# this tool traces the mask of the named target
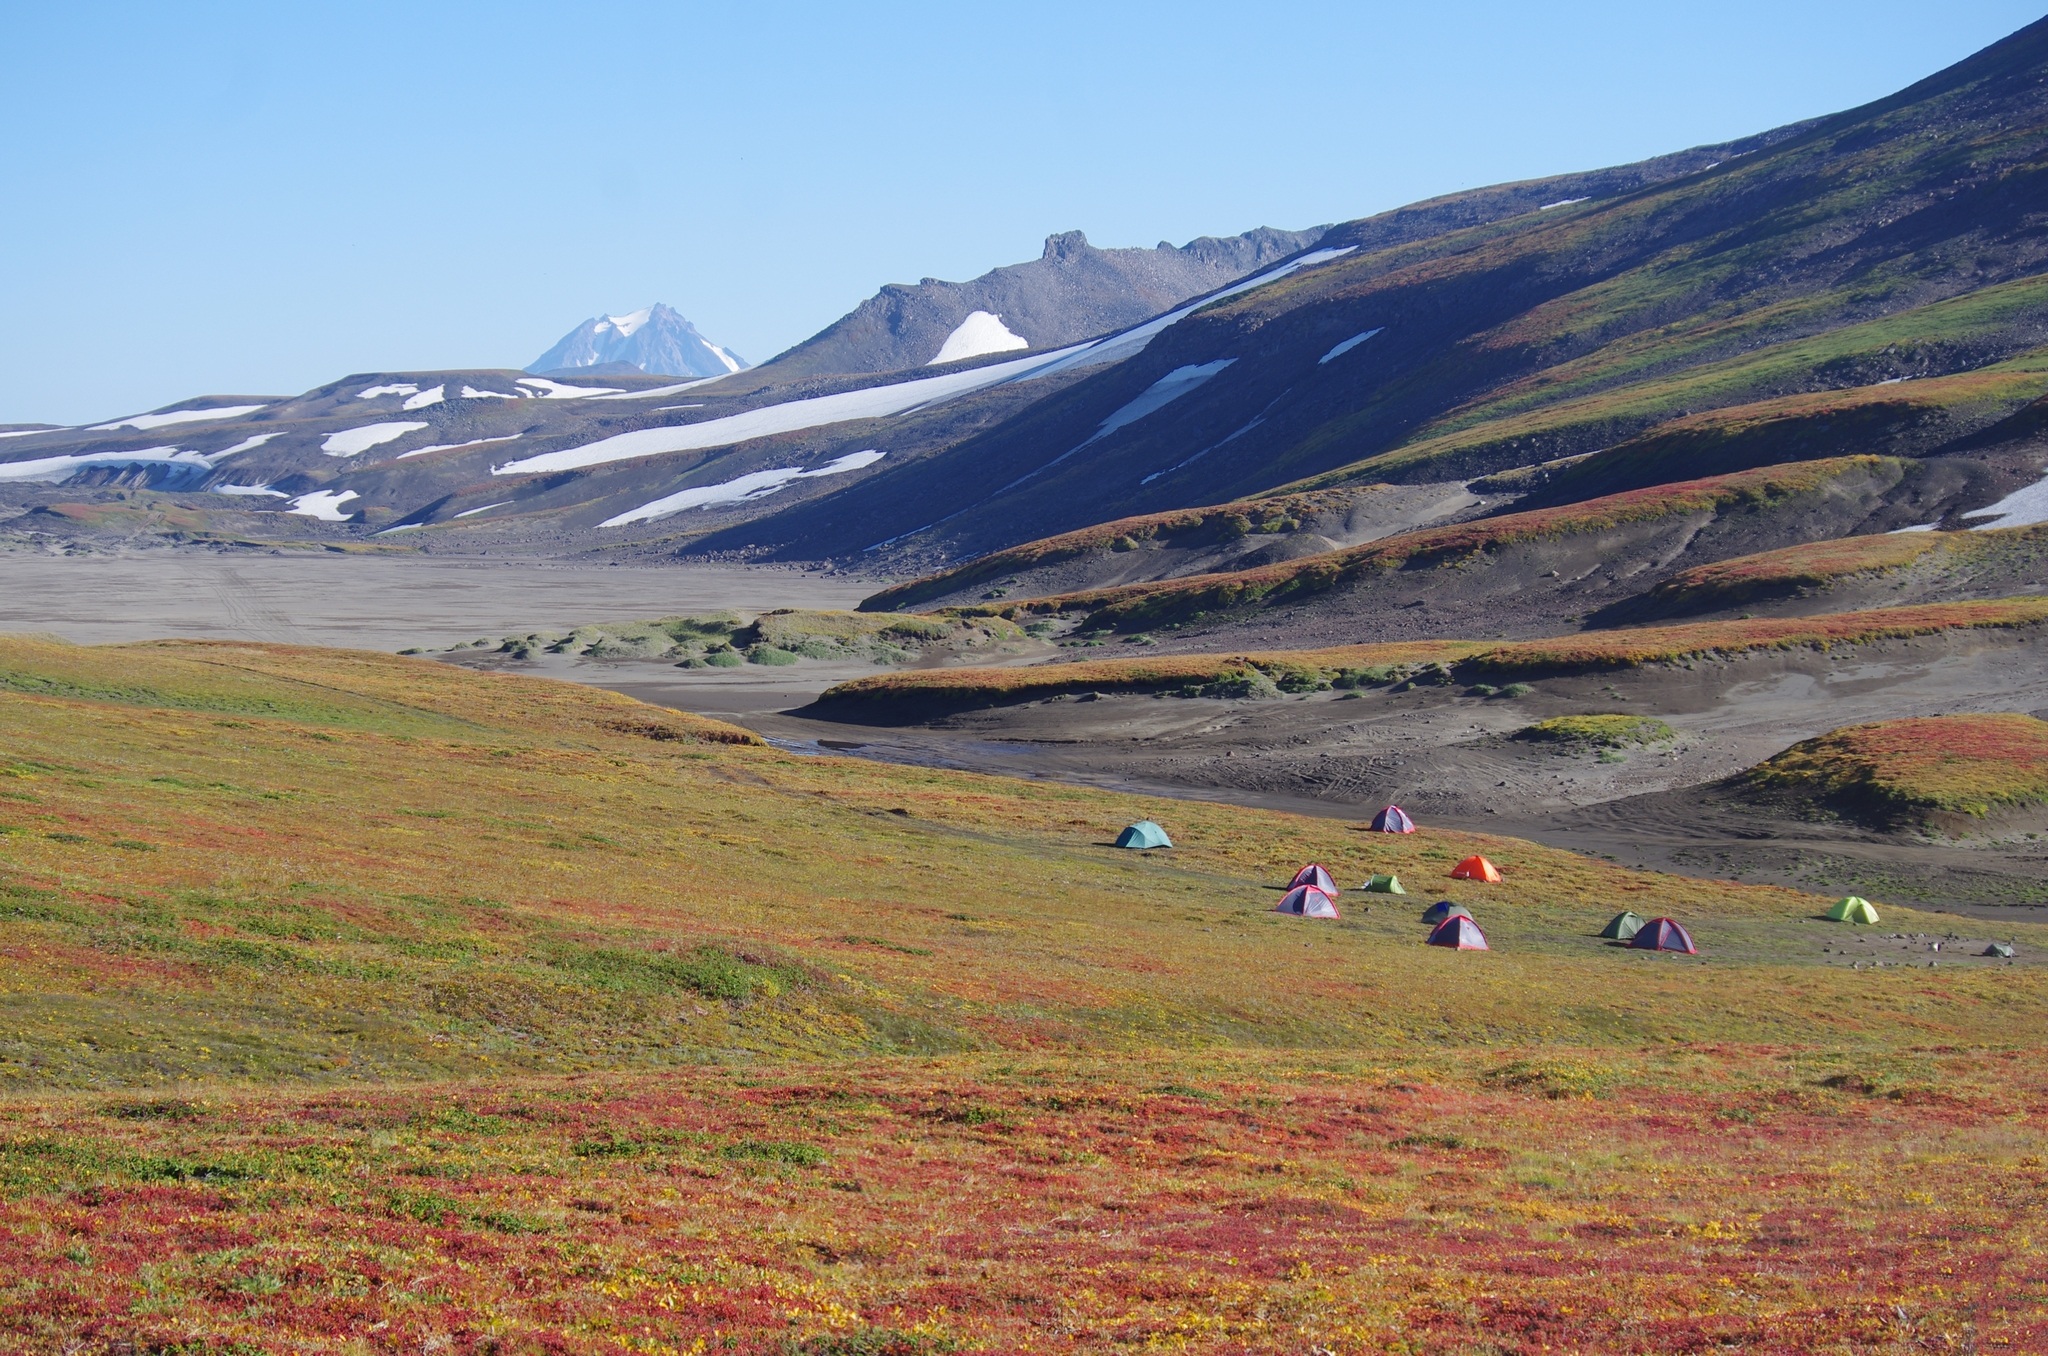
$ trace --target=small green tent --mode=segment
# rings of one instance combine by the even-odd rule
[[[2016,948],[2010,944],[1993,942],[1980,954],[1989,957],[2010,958],[2016,956]]]
[[[1597,936],[1601,938],[1625,941],[1631,940],[1647,921],[1631,911],[1623,911],[1610,920]]]
[[[1407,894],[1396,876],[1385,874],[1376,874],[1371,877],[1360,887],[1361,891],[1399,895]]]
[[[1852,895],[1843,898],[1835,903],[1825,915],[1828,920],[1875,925],[1879,920],[1877,911],[1867,900]]]
[[[1171,848],[1173,844],[1164,830],[1154,822],[1148,820],[1137,822],[1124,829],[1117,839],[1115,845],[1120,848],[1132,849]]]

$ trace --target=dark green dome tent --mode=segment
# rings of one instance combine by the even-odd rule
[[[1626,941],[1635,937],[1645,924],[1646,920],[1630,911],[1623,911],[1612,918],[1598,934],[1599,938]]]
[[[1432,925],[1439,924],[1451,917],[1473,917],[1465,906],[1447,900],[1443,900],[1427,908],[1422,917],[1423,921]]]
[[[1124,829],[1117,839],[1115,845],[1120,848],[1132,849],[1171,848],[1173,844],[1164,830],[1153,821],[1145,820],[1133,824]]]

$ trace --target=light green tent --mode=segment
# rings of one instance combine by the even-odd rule
[[[1623,911],[1610,920],[1598,935],[1600,938],[1626,941],[1630,940],[1645,926],[1646,920],[1630,911]]]
[[[1115,845],[1120,848],[1134,849],[1171,848],[1173,844],[1164,830],[1157,823],[1148,820],[1137,822],[1124,829],[1117,839]]]
[[[1371,877],[1360,887],[1361,891],[1399,895],[1407,894],[1396,876],[1385,874],[1376,874]]]
[[[1831,920],[1875,925],[1879,920],[1878,913],[1867,900],[1852,895],[1842,898],[1829,909],[1825,916]]]

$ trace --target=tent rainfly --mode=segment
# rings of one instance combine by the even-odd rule
[[[1474,854],[1460,861],[1449,873],[1452,879],[1497,883],[1502,882],[1502,876],[1498,868],[1483,856]]]
[[[1309,918],[1335,919],[1341,916],[1330,894],[1312,885],[1301,885],[1290,889],[1273,911]]]
[[[1311,886],[1333,897],[1340,893],[1330,872],[1321,864],[1312,862],[1300,868],[1288,884],[1290,889],[1301,886]]]
[[[1434,925],[1438,924],[1452,917],[1471,917],[1469,910],[1464,906],[1448,900],[1442,900],[1429,907],[1422,916],[1422,921]]]
[[[1428,939],[1428,945],[1465,950],[1490,950],[1482,932],[1474,920],[1462,913],[1448,917],[1434,929]]]
[[[1644,924],[1631,940],[1630,945],[1635,949],[1682,952],[1688,954],[1697,954],[1693,940],[1685,928],[1671,918],[1656,918]]]
[[[1406,892],[1396,876],[1388,874],[1374,874],[1359,888],[1366,892],[1405,895]]]
[[[1164,830],[1155,822],[1147,820],[1132,824],[1123,830],[1115,842],[1116,847],[1129,849],[1171,848],[1173,844]]]
[[[1878,913],[1866,899],[1851,895],[1843,898],[1830,907],[1825,916],[1828,920],[1868,924],[1876,924],[1879,920]]]
[[[1393,833],[1412,833],[1416,831],[1416,827],[1411,817],[1398,806],[1388,805],[1375,815],[1369,826],[1371,831]]]
[[[2009,944],[1993,942],[1981,953],[1983,956],[2009,958],[2016,956],[2016,948]]]
[[[1646,920],[1631,911],[1623,911],[1610,920],[1597,936],[1604,939],[1627,941],[1635,937],[1645,924]]]

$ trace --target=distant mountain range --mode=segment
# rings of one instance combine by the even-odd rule
[[[1227,238],[1202,237],[1180,247],[1098,249],[1079,230],[1048,236],[1039,259],[995,269],[965,283],[927,278],[914,285],[891,284],[817,335],[763,364],[789,376],[899,371],[963,361],[1006,351],[1058,347],[1142,322],[1189,299],[1217,289],[1314,245],[1328,227],[1301,231],[1262,228]]]
[[[1662,581],[1734,556],[1895,532],[2048,521],[2048,20],[1886,99],[1829,117],[1629,165],[1466,191],[1314,232],[1265,232],[1159,250],[1096,250],[1078,235],[1054,236],[1040,259],[963,282],[889,288],[811,340],[756,368],[601,369],[664,321],[662,309],[594,321],[545,359],[557,376],[500,371],[361,373],[294,398],[218,395],[74,429],[0,428],[0,509],[40,539],[105,530],[116,486],[177,495],[179,531],[245,539],[389,533],[387,545],[651,561],[687,556],[849,563],[891,573],[952,570],[880,604],[999,603],[1082,590],[1063,610],[1118,618],[1172,648],[1223,625],[1283,638],[1314,622],[1338,636],[1383,635],[1444,617],[1443,590],[1457,584],[1483,633],[1639,614]]]
[[[689,320],[665,304],[658,303],[628,314],[596,316],[583,322],[524,370],[536,374],[620,375],[634,373],[698,377],[720,377],[744,370],[750,365],[725,348],[704,338]]]

